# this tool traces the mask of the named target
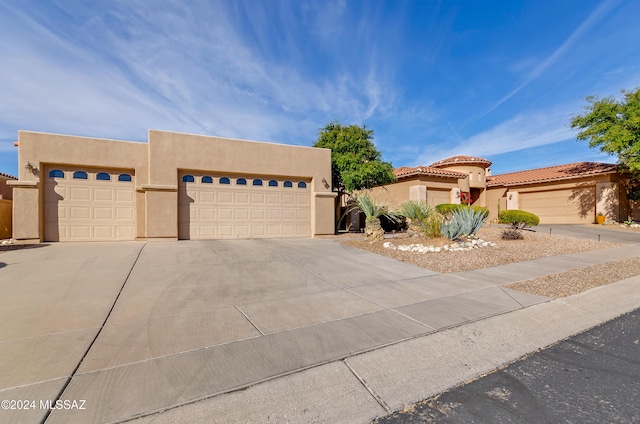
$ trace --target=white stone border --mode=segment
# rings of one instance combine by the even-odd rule
[[[494,247],[497,245],[492,242],[488,242],[481,239],[473,240],[470,241],[455,243],[441,247],[429,246],[425,246],[422,244],[418,244],[400,245],[396,246],[390,242],[383,243],[383,247],[388,249],[408,252],[427,253],[435,253],[443,251],[466,251],[486,247]]]

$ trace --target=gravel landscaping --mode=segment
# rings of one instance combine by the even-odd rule
[[[408,237],[404,234],[399,234],[392,238],[377,242],[364,241],[361,235],[356,239],[339,237],[338,240],[347,245],[369,251],[418,266],[442,273],[465,271],[531,260],[542,257],[567,254],[614,247],[616,244],[546,234],[536,232],[524,231],[524,240],[501,240],[502,227],[488,227],[484,226],[477,235],[483,240],[495,244],[494,246],[458,251],[444,250],[445,245],[451,246],[452,242],[447,239],[426,239],[422,237]],[[439,252],[430,252],[424,253],[389,249],[384,247],[384,242],[390,242],[396,245],[421,244],[441,248]]]
[[[540,257],[561,255],[613,247],[618,245],[609,243],[524,231],[525,240],[504,240],[500,238],[503,228],[495,227],[485,227],[477,234],[481,239],[496,245],[466,250],[444,250],[445,245],[451,246],[452,242],[446,239],[431,240],[420,237],[409,237],[402,233],[393,238],[378,242],[363,241],[361,237],[339,239],[344,244],[443,273],[472,270],[511,263],[532,260]],[[640,274],[640,258],[631,258],[582,268],[516,283],[506,287],[520,291],[555,298],[565,297]],[[389,242],[396,246],[403,245],[420,244],[441,248],[436,251],[425,252],[395,250],[383,247],[386,242],[389,247]]]

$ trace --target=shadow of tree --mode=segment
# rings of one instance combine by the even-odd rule
[[[38,248],[47,247],[50,245],[45,243],[40,243],[38,244],[16,244],[4,245],[0,245],[0,252],[27,249]]]
[[[596,210],[596,186],[594,181],[584,181],[576,184],[569,197],[570,201],[576,204],[580,218],[595,217]]]

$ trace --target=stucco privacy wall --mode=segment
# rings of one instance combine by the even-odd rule
[[[452,189],[456,189],[466,184],[466,179],[448,178],[438,177],[429,179],[421,176],[416,176],[411,178],[402,179],[395,183],[382,186],[375,187],[371,189],[371,195],[375,201],[387,205],[393,209],[398,209],[400,205],[408,200],[425,200],[420,197],[426,195],[426,200],[427,204],[434,206],[441,203],[448,203],[450,200],[450,193]],[[414,197],[411,196],[413,186]],[[426,191],[422,194],[420,188]]]
[[[44,232],[44,171],[54,166],[73,166],[133,171],[136,190],[135,201],[135,238],[158,239],[178,239],[178,173],[185,170],[226,172],[236,174],[294,177],[307,181],[311,188],[311,235],[334,233],[334,195],[331,191],[331,165],[330,150],[183,134],[150,130],[148,143],[120,141],[23,131],[19,132],[18,145],[19,179],[10,183],[14,188],[14,208],[13,237],[23,241],[42,241]],[[34,164],[34,170],[27,169],[26,163]]]

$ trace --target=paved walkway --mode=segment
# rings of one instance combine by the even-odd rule
[[[84,400],[84,410],[56,410],[0,411],[1,422],[121,422],[141,417],[139,422],[264,422],[266,417],[278,422],[364,422],[440,391],[640,305],[638,277],[558,301],[505,289],[502,285],[578,267],[640,255],[640,245],[542,259],[476,271],[444,275],[323,240],[244,240],[207,242],[59,244],[1,254],[0,347],[0,399]]]

